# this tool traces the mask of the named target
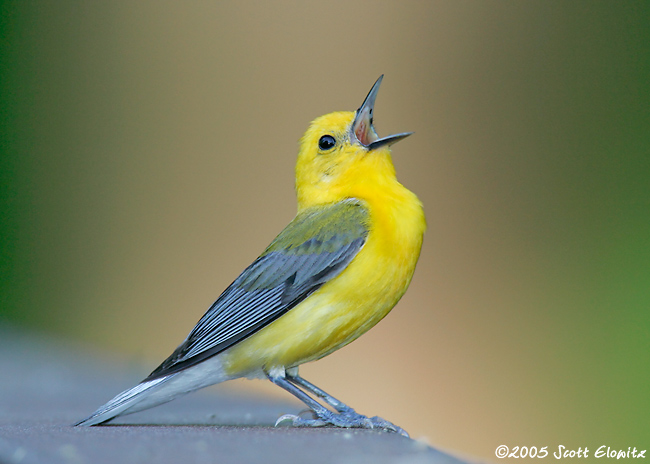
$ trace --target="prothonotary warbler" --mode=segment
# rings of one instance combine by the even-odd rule
[[[407,290],[417,264],[426,225],[422,206],[417,197],[397,181],[389,146],[411,134],[403,133],[379,138],[373,126],[373,110],[381,79],[381,75],[357,112],[336,112],[315,119],[301,140],[296,169],[297,215],[258,258],[222,293],[176,350],[142,382],[118,395],[77,425],[95,425],[167,402],[179,396],[213,384],[241,377],[265,377],[303,401],[313,412],[313,418],[284,415],[277,422],[289,421],[295,426],[321,426],[377,428],[407,435],[403,429],[379,417],[366,417],[299,376],[298,369],[301,364],[319,359],[350,343],[383,319]]]

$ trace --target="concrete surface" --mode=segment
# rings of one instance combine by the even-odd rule
[[[273,426],[276,418],[285,413],[295,413],[302,409],[299,402],[279,402],[273,399],[213,390],[198,392],[150,410],[117,419],[111,425],[79,428],[70,425],[85,417],[114,395],[136,383],[146,372],[134,373],[132,368],[116,365],[80,346],[23,333],[10,327],[0,326],[0,464],[63,463],[69,464],[96,463],[283,463],[300,462],[323,463],[441,463],[458,464],[462,461],[419,442],[392,433],[370,430],[308,429]]]

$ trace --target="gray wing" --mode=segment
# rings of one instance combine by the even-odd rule
[[[202,317],[183,343],[157,368],[145,380],[155,379],[187,368],[221,352],[258,331],[284,314],[302,301],[321,286],[341,273],[363,247],[368,234],[368,212],[362,204],[354,199],[303,211],[282,231],[260,257],[255,260],[221,295]]]

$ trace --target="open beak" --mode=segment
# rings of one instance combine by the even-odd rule
[[[370,151],[385,145],[391,145],[396,142],[403,139],[412,134],[412,132],[402,133],[396,134],[381,138],[379,138],[373,126],[373,112],[375,101],[383,77],[383,73],[377,80],[368,94],[360,108],[357,110],[355,118],[351,127],[352,136]]]

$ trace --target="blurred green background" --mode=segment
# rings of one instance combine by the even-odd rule
[[[393,148],[399,179],[423,200],[429,225],[420,262],[409,293],[385,320],[354,344],[302,370],[305,377],[369,415],[379,414],[443,449],[493,460],[497,445],[650,447],[650,2],[297,2],[93,2],[64,0],[56,2],[1,2],[0,319],[94,344],[141,365],[143,377],[174,349],[220,292],[256,257],[294,215],[293,170],[298,140],[312,118],[331,111],[357,109],[377,76],[386,73],[374,116],[380,135],[413,130],[416,134]],[[286,397],[282,391],[263,382],[241,381],[238,386]]]

